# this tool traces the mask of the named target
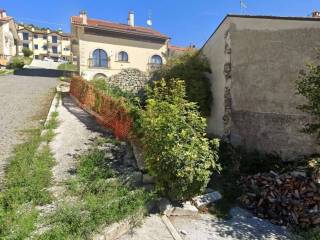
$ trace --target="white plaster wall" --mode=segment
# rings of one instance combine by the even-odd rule
[[[226,59],[225,48],[225,33],[227,32],[229,25],[227,20],[218,30],[208,41],[202,49],[202,53],[206,56],[209,62],[212,73],[208,75],[211,85],[211,89],[213,100],[211,107],[211,112],[210,116],[207,120],[207,130],[208,134],[218,136],[224,136],[224,123],[223,119],[225,112],[225,102],[224,98],[225,88],[226,83],[224,71],[225,57]]]
[[[163,55],[167,53],[167,44],[161,44],[131,40],[108,37],[83,34],[79,40],[80,70],[80,74],[87,79],[90,80],[98,73],[101,73],[107,76],[110,76],[119,73],[122,69],[129,68],[136,68],[144,72],[148,71],[148,65],[150,58],[154,55],[158,55],[162,57],[163,63],[165,62]],[[110,59],[110,69],[98,68],[89,68],[88,59],[92,58],[92,54],[95,49],[101,49],[105,50],[107,54]],[[121,51],[125,51],[128,55],[128,62],[121,62],[117,61],[117,54]]]

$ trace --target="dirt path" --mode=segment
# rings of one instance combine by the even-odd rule
[[[45,117],[47,111],[53,95],[54,89],[57,84],[57,79],[52,77],[24,76],[9,75],[7,76],[0,76],[0,182],[3,178],[4,168],[11,153],[15,145],[20,143],[22,139],[22,134],[18,131],[38,126],[40,117]]]

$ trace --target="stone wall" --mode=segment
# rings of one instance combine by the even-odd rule
[[[235,145],[240,145],[250,150],[256,150],[269,153],[277,153],[284,159],[294,159],[302,156],[320,152],[320,147],[314,137],[301,132],[304,124],[311,121],[311,116],[300,111],[296,107],[306,102],[304,98],[296,94],[295,83],[299,76],[300,70],[304,69],[306,64],[318,61],[316,48],[320,48],[320,25],[318,20],[310,19],[248,17],[230,16],[225,19],[218,29],[208,41],[202,50],[208,58],[213,69],[210,78],[213,86],[212,93],[216,102],[212,107],[212,113],[209,119],[209,134],[227,138]],[[220,125],[223,119],[224,124]]]
[[[117,86],[123,90],[128,91],[133,93],[137,93],[145,87],[150,78],[149,75],[143,72],[138,69],[132,68],[129,68],[121,70],[121,72],[108,78],[107,82],[113,86]]]

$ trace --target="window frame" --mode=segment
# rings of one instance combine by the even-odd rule
[[[23,41],[28,41],[29,39],[29,34],[30,33],[26,32],[21,33],[23,34]],[[25,38],[25,36],[26,36],[26,37]]]
[[[108,55],[106,51],[100,48],[98,48],[93,51],[91,56],[92,62],[91,66],[95,68],[107,68],[109,59],[108,60]],[[105,55],[105,59],[103,58]],[[105,65],[104,63],[105,60]],[[96,55],[97,54],[99,55]]]
[[[160,65],[163,65],[163,60],[161,56],[157,54],[156,54],[152,56],[150,60],[150,64],[162,66]],[[160,58],[160,62],[157,62],[155,59],[159,60]]]
[[[57,42],[58,44],[58,36],[54,35],[52,36],[51,37],[52,43],[56,44]],[[55,38],[55,42],[54,40]]]
[[[58,54],[58,47],[56,46],[52,46],[52,53],[54,54]],[[54,51],[55,48],[56,51]]]
[[[118,60],[117,58],[117,61],[122,62],[129,62],[129,57],[127,52],[125,51],[120,51],[117,56]]]

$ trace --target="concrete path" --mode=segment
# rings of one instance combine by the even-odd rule
[[[170,217],[169,219],[175,230],[174,232],[179,234],[179,238],[173,238],[172,231],[169,231],[167,227],[158,215],[152,215],[146,218],[142,226],[135,229],[129,233],[118,239],[121,240],[138,240],[142,239],[147,240],[165,240],[169,239],[176,240],[180,239],[187,240],[290,240],[292,238],[285,228],[271,224],[270,222],[257,218],[245,210],[238,208],[233,208],[231,211],[232,219],[228,220],[221,220],[210,214],[200,214],[195,217],[180,216]]]
[[[53,178],[54,184],[52,191],[55,196],[59,198],[59,195],[63,193],[65,182],[67,180],[75,173],[75,155],[80,153],[88,149],[89,143],[102,134],[106,133],[105,129],[100,128],[89,114],[77,106],[75,102],[71,99],[69,95],[62,96],[62,101],[57,110],[59,113],[58,119],[59,125],[57,129],[55,130],[56,136],[50,144],[50,148],[54,155],[56,163],[53,169]]]
[[[57,83],[57,79],[50,77],[38,77],[7,75],[9,76],[0,76],[0,182],[3,178],[4,168],[6,164],[7,160],[16,144],[20,143],[22,134],[18,131],[37,126],[39,119],[35,120],[35,116],[39,115],[47,106],[51,99],[48,99],[50,93],[52,93]]]
[[[229,220],[221,220],[210,214],[200,214],[198,218],[182,217],[171,217],[170,220],[176,229],[180,234],[184,240],[243,240],[241,239],[250,240],[288,240],[293,239],[284,227],[271,224],[269,221],[260,219],[254,216],[250,213],[240,208],[233,208],[230,213],[233,217]]]

